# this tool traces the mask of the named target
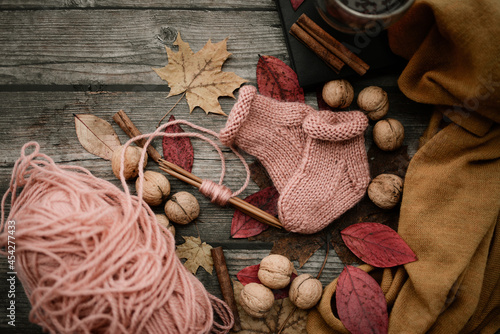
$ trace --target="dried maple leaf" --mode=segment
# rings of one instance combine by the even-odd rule
[[[233,281],[233,286],[237,303],[242,329],[236,333],[241,334],[253,334],[257,333],[262,334],[276,334],[286,320],[286,323],[281,333],[284,334],[301,334],[306,332],[307,311],[299,309],[294,310],[295,308],[291,301],[287,298],[276,300],[272,308],[266,317],[261,319],[252,317],[246,313],[240,305],[239,299],[243,285],[237,281]],[[292,312],[293,313],[287,321],[287,319]]]
[[[183,237],[186,242],[176,247],[176,253],[179,258],[183,259],[184,258],[188,260],[183,264],[191,273],[195,274],[200,266],[204,268],[208,273],[212,274],[213,268],[213,259],[211,253],[212,246],[211,246],[204,242],[202,243],[200,238],[190,237]]]
[[[278,254],[288,257],[291,261],[298,260],[299,262],[299,268],[301,268],[317,250],[321,248],[325,243],[327,239],[328,228],[322,231],[310,235],[306,235],[288,232],[283,230],[279,230],[275,228],[269,228],[269,229],[254,237],[249,238],[249,240],[256,240],[268,242],[273,242],[273,246],[271,250],[271,254]]]
[[[191,49],[188,43],[183,41],[179,33],[174,44],[179,47],[178,52],[174,52],[170,48],[166,47],[168,59],[168,64],[162,68],[152,68],[161,78],[169,83],[170,91],[168,97],[184,93],[191,112],[197,106],[203,109],[207,114],[212,113],[225,115],[218,101],[219,97],[224,96],[235,97],[232,92],[248,80],[243,79],[232,72],[222,72],[222,65],[231,54],[227,50],[227,38],[220,42],[214,44],[209,40],[202,49],[195,54]]]
[[[257,185],[260,189],[263,189],[274,185],[268,173],[264,167],[259,160],[256,160],[249,165],[250,169],[250,175],[252,179]]]
[[[76,115],[75,113],[75,128],[77,136],[81,144],[88,152],[107,160],[111,160],[112,154],[115,149],[121,146],[120,140],[111,125],[106,121],[96,116],[89,114],[82,114]]]

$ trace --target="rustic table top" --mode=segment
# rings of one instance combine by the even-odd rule
[[[4,193],[8,187],[13,166],[24,143],[34,140],[40,144],[42,152],[52,157],[57,163],[77,165],[87,168],[95,175],[119,185],[111,170],[110,162],[88,153],[80,144],[75,133],[74,114],[90,113],[111,122],[123,143],[128,138],[112,120],[113,114],[123,108],[142,132],[152,132],[161,117],[175,104],[176,98],[165,98],[170,88],[151,68],[166,66],[165,44],[171,45],[177,31],[196,53],[210,38],[214,43],[228,37],[228,50],[233,55],[225,62],[223,70],[233,72],[256,86],[256,66],[259,55],[271,55],[289,63],[289,58],[275,0],[202,0],[192,1],[170,0],[164,1],[94,0],[1,0],[0,6],[0,141],[2,145],[0,164],[0,193]],[[216,207],[189,185],[171,178],[172,191],[186,190],[194,194],[200,202],[201,214],[196,223],[177,227],[176,243],[183,243],[182,236],[198,236],[211,246],[223,246],[230,275],[234,278],[237,272],[247,266],[259,263],[271,250],[273,243],[230,238],[230,228],[234,209]],[[405,143],[410,157],[417,151],[419,137],[425,128],[429,115],[429,108],[408,100],[397,88],[397,79],[403,67],[394,67],[369,73],[351,81],[356,93],[368,85],[379,85],[388,92],[391,106],[390,116],[399,119],[405,127]],[[19,281],[16,290],[16,329],[8,326],[5,314],[8,303],[7,262],[3,256],[0,262],[0,332],[41,333],[41,328],[28,321],[30,306]],[[202,178],[217,180],[221,168],[217,153],[203,141],[193,140],[195,155],[193,173]],[[218,115],[206,115],[199,107],[191,113],[184,99],[172,112],[174,116],[217,131],[225,125],[226,117]],[[237,159],[226,149],[229,171],[225,183],[236,190],[244,181],[245,173]],[[330,251],[321,279],[325,286],[341,272],[343,265],[334,251]],[[324,260],[326,250],[323,246],[299,269],[300,273],[317,274]],[[197,276],[212,294],[221,295],[215,272],[212,276],[200,267]],[[228,114],[235,100],[230,98],[220,98],[222,109]],[[315,91],[306,91],[306,103],[317,107]],[[252,181],[241,197],[245,197],[260,190]],[[372,144],[370,129],[366,134],[367,150]],[[249,163],[255,158],[246,155]],[[161,150],[160,142],[153,142]],[[161,213],[161,207],[154,210]]]

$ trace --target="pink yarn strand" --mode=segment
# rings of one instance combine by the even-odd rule
[[[7,256],[8,242],[7,221],[15,221],[16,253],[16,267],[19,278],[31,303],[30,320],[52,333],[228,333],[234,322],[230,309],[224,302],[208,293],[200,281],[185,268],[175,254],[175,242],[172,235],[157,223],[153,212],[139,197],[130,195],[122,174],[123,191],[107,181],[95,177],[86,169],[76,166],[59,166],[49,157],[40,153],[38,143],[30,142],[23,146],[20,157],[15,163],[9,188],[3,197],[1,206],[2,218],[0,225],[0,253]],[[5,220],[5,207],[10,194],[10,215]],[[215,323],[214,311],[222,323]],[[32,154],[26,154],[29,148],[34,148]]]
[[[244,183],[241,188],[234,192],[230,192],[230,190],[222,184],[225,176],[226,168],[226,162],[222,151],[218,145],[211,139],[199,133],[192,132],[172,133],[165,133],[164,129],[169,126],[177,124],[181,124],[186,125],[194,129],[211,135],[219,139],[219,134],[211,130],[201,127],[184,120],[175,120],[166,123],[157,128],[154,132],[140,135],[130,139],[124,144],[124,148],[127,147],[137,140],[147,139],[143,147],[148,147],[155,138],[160,137],[189,137],[201,139],[210,144],[218,153],[221,163],[221,173],[218,184],[214,184],[211,180],[206,180],[199,191],[213,200],[211,201],[222,206],[226,204],[230,197],[237,196],[245,190],[249,183],[250,179],[250,169],[243,156],[237,150],[234,146],[230,147],[231,151],[237,156],[245,168],[246,178]],[[146,157],[146,150],[143,150],[139,163],[139,183],[137,189],[138,197],[142,198],[143,186],[143,175],[144,171],[143,164]],[[123,177],[125,149],[123,148],[121,158],[120,176],[122,185],[128,195],[128,188]]]

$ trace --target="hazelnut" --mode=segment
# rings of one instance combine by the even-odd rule
[[[280,289],[286,287],[290,282],[290,280],[294,267],[291,261],[286,257],[281,255],[273,254],[269,255],[262,259],[258,272],[258,277],[261,282],[266,286],[272,289]]]
[[[302,274],[297,277],[292,281],[289,292],[289,296],[292,303],[301,309],[309,309],[316,305],[320,299],[322,295],[323,290],[322,283],[317,279],[313,277],[309,274]]]
[[[142,198],[148,204],[152,206],[156,206],[161,204],[168,196],[170,193],[170,184],[167,178],[162,174],[157,172],[151,171],[144,171],[143,189]],[[138,188],[139,182],[139,178],[136,181],[136,189]]]
[[[175,227],[171,224],[165,214],[155,214],[156,219],[158,223],[164,227],[170,232],[171,232],[174,237],[176,233],[175,228]]]
[[[254,317],[261,318],[265,317],[272,307],[274,303],[274,295],[272,291],[267,287],[261,284],[257,283],[250,283],[245,285],[241,292],[240,297],[240,304],[245,311],[245,312]]]
[[[376,121],[381,119],[387,114],[389,107],[388,95],[382,88],[375,86],[369,86],[364,89],[359,93],[357,101],[358,105],[364,112],[370,120]]]
[[[379,121],[376,123],[373,129],[373,138],[375,143],[381,150],[386,151],[392,151],[397,149],[402,146],[404,138],[404,128],[402,124],[398,121],[389,117],[388,119]]]
[[[392,174],[380,174],[372,180],[368,187],[367,192],[369,197],[375,205],[383,209],[390,209],[396,206],[396,204],[400,201],[403,184],[403,180],[399,176]]]
[[[352,102],[354,97],[354,91],[352,85],[346,80],[343,79],[339,80],[334,80],[329,82],[325,84],[322,91],[322,95],[323,99],[330,107],[335,108],[345,108],[349,106]]]
[[[128,146],[125,153],[124,158],[124,178],[127,180],[134,178],[138,175],[139,171],[139,163],[142,152],[142,148],[135,146]],[[123,146],[121,146],[114,150],[111,161],[112,163],[112,168],[114,175],[118,178],[120,178],[120,171],[121,157]],[[143,169],[147,164],[147,153],[144,160]]]
[[[172,195],[171,199],[166,202],[165,207],[165,213],[169,220],[175,223],[184,225],[189,223],[198,217],[200,210],[199,204],[195,197],[191,194],[184,191],[182,191]]]

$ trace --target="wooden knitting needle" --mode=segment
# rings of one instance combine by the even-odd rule
[[[161,158],[160,154],[153,146],[149,145],[147,148],[148,156],[150,157],[159,164],[161,170],[199,189],[203,180],[195,175],[172,163]],[[240,211],[261,222],[278,228],[282,227],[280,221],[275,217],[264,211],[237,197],[231,197],[228,202],[232,206]],[[141,133],[122,109],[113,116],[113,119],[128,136],[132,138],[141,135]],[[137,144],[142,147],[143,147],[147,139],[137,140]]]

